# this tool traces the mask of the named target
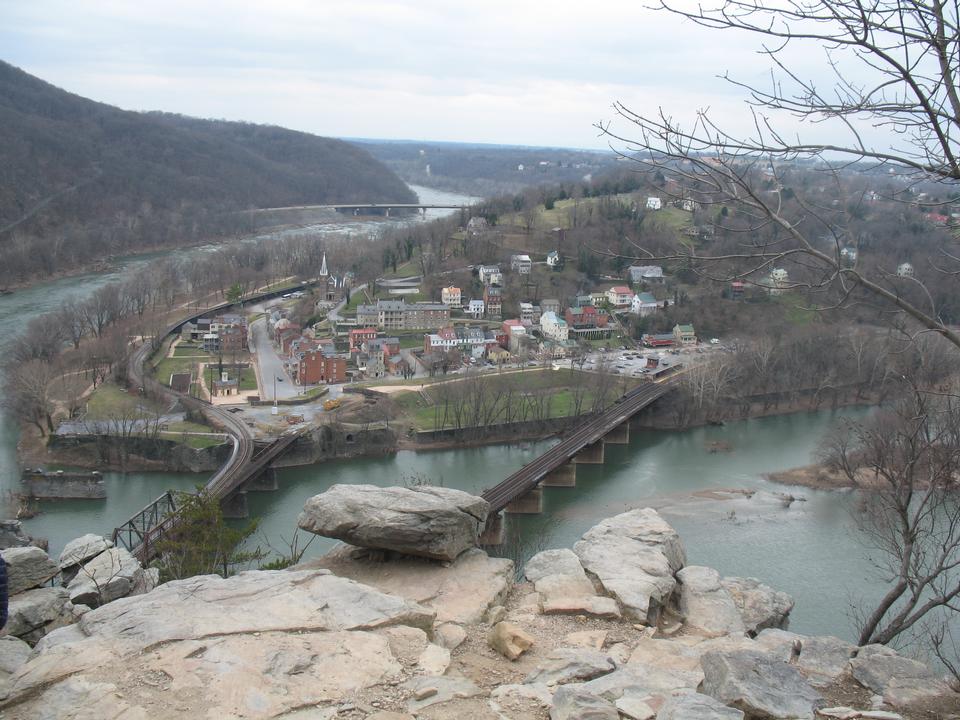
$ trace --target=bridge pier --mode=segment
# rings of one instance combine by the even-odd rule
[[[542,487],[576,487],[576,464],[571,462],[558,467],[544,476],[540,483]]]
[[[249,515],[246,492],[244,491],[238,491],[220,501],[224,519],[246,519]]]
[[[262,472],[248,480],[243,486],[243,492],[269,492],[278,490],[278,481],[276,469],[269,467]]]
[[[488,516],[485,527],[481,533],[478,542],[479,546],[490,546],[503,544],[504,538],[504,521],[502,511],[495,514]]]
[[[515,499],[505,508],[505,512],[515,514],[538,514],[542,512],[543,504],[543,492],[541,487],[537,486],[524,495]]]
[[[630,432],[629,421],[626,421],[609,432],[603,439],[604,443],[619,444],[629,444]]]
[[[604,442],[602,438],[593,443],[584,447],[578,454],[574,456],[572,462],[579,464],[604,464]]]

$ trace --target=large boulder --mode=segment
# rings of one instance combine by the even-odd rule
[[[921,701],[944,697],[956,697],[946,682],[940,678],[925,664],[899,655],[894,650],[881,645],[869,645],[861,648],[850,662],[850,667],[854,679],[877,694],[882,695],[885,702],[895,707],[908,705]]]
[[[21,521],[12,519],[2,519],[0,522],[0,550],[3,550],[14,547],[23,547],[31,544],[31,539],[23,532]]]
[[[299,527],[313,533],[342,540],[353,545],[448,561],[452,561],[465,550],[475,546],[486,521],[489,504],[483,499],[458,490],[435,487],[421,487],[411,488],[340,484],[308,500],[298,519]]]
[[[614,671],[615,664],[607,654],[596,650],[581,648],[557,648],[549,653],[544,660],[538,664],[536,669],[525,678],[524,683],[531,684],[559,685],[576,681],[587,681]]]
[[[139,561],[124,548],[112,548],[97,555],[83,565],[68,585],[71,601],[76,604],[83,604],[94,608],[131,594],[137,587],[144,584],[144,571]]]
[[[76,622],[88,608],[81,606],[74,606],[69,600],[69,592],[63,587],[45,587],[26,591],[11,597],[9,601],[8,621],[3,629],[4,633],[20,638],[31,644],[35,644],[48,632]]]
[[[32,653],[32,648],[24,641],[16,637],[9,636],[0,636],[0,698],[6,694],[9,677],[25,663]]]
[[[790,594],[775,590],[755,578],[727,577],[721,580],[721,584],[729,592],[740,612],[746,630],[751,636],[767,628],[787,629],[789,621],[789,615],[795,604]]]
[[[66,544],[58,559],[58,565],[62,571],[73,566],[82,564],[114,546],[113,542],[101,536],[93,534],[87,534],[70,541]]]
[[[675,530],[653,509],[645,508],[630,511],[604,520],[586,532],[573,548],[584,568],[597,577],[606,592],[619,602],[627,619],[648,624],[656,623],[661,609],[668,601],[677,585],[673,575],[685,565],[685,552],[681,541]]]
[[[620,618],[620,610],[615,600],[597,595],[593,584],[586,575],[577,555],[568,549],[554,549],[540,552],[527,562],[524,570],[526,578],[534,583],[534,588],[540,595],[540,606],[544,614],[585,614],[611,618]]]
[[[563,686],[554,693],[549,713],[550,720],[619,720],[620,714],[614,704],[609,701],[584,691],[578,686]]]
[[[711,568],[699,566],[686,566],[676,573],[676,578],[680,584],[680,610],[686,625],[691,629],[707,636],[718,636],[744,633],[746,629],[739,610],[731,594],[721,583],[719,573]]]
[[[715,651],[705,653],[700,660],[704,678],[700,691],[727,705],[740,709],[749,717],[798,720],[813,720],[816,708],[823,704],[823,698],[811,687],[794,666],[761,652],[741,650],[732,652]]]
[[[59,568],[41,548],[33,546],[7,548],[0,553],[7,566],[8,594],[12,596],[27,590],[42,586],[59,573]]]

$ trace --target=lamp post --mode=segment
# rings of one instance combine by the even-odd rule
[[[284,382],[283,378],[277,377],[274,373],[274,386],[273,390],[274,396],[274,402],[272,410],[272,415],[278,415],[278,407],[276,385],[277,382]]]

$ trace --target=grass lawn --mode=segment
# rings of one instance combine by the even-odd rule
[[[163,439],[174,441],[195,449],[203,449],[220,445],[228,441],[222,436],[196,435],[184,435],[180,433],[172,432],[162,432],[159,436]]]
[[[164,358],[157,363],[154,370],[154,375],[157,380],[165,385],[169,385],[171,373],[191,373],[196,377],[198,364],[198,358],[193,358],[175,357],[173,358]]]
[[[801,326],[811,323],[818,315],[817,311],[805,307],[805,302],[802,296],[796,293],[786,293],[779,295],[772,295],[771,298],[783,306],[786,319],[793,324]]]
[[[183,346],[182,344],[175,347],[173,353],[174,357],[192,357],[207,360],[212,357],[204,351],[202,347],[196,346]]]
[[[181,433],[185,432],[192,433],[210,433],[215,431],[212,428],[206,425],[189,421],[168,423],[166,430],[171,433]]]
[[[105,419],[132,412],[140,416],[147,416],[155,412],[161,412],[160,408],[146,398],[132,395],[113,383],[106,383],[100,385],[91,395],[87,402],[87,417],[91,419]]]
[[[423,335],[424,333],[412,335],[402,335],[398,337],[401,349],[409,349],[422,348],[424,343]]]
[[[361,290],[352,290],[350,300],[344,308],[343,313],[348,314],[355,314],[357,307],[361,304],[368,304],[368,300],[365,291]]]
[[[319,387],[312,388],[301,394],[297,396],[297,399],[311,399],[327,394],[329,391],[329,389],[323,386]]]
[[[252,366],[241,370],[239,386],[239,391],[252,390],[256,390],[258,387],[256,379],[256,375]],[[208,390],[212,390],[212,382],[219,377],[215,370],[211,373],[209,364],[204,373],[204,382]],[[230,379],[236,379],[236,370],[231,368],[226,368]]]

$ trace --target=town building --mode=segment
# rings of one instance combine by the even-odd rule
[[[565,341],[569,339],[569,327],[566,321],[558,317],[554,311],[544,312],[541,317],[540,324],[542,334],[546,337],[556,341]]]
[[[564,318],[568,326],[569,336],[581,339],[595,339],[609,336],[611,331],[608,325],[609,317],[605,311],[599,309],[592,305],[574,306],[567,309]]]
[[[534,307],[532,303],[526,302],[521,302],[519,305],[520,320],[526,323],[533,323],[534,313]]]
[[[640,317],[646,317],[655,313],[659,306],[658,302],[654,296],[646,291],[633,296],[631,303],[631,313]]]
[[[627,277],[630,283],[664,283],[664,274],[661,266],[652,265],[650,266],[629,266],[627,269]]]
[[[732,300],[739,300],[743,298],[745,291],[745,283],[740,280],[733,280],[730,285],[730,295]]]
[[[467,309],[467,314],[476,319],[480,319],[484,316],[485,310],[485,304],[483,300],[470,300]]]
[[[519,274],[530,274],[532,267],[532,261],[529,255],[523,254],[516,254],[511,256],[511,269]]]
[[[402,300],[380,300],[374,305],[362,305],[358,307],[357,314],[358,323],[364,325],[373,325],[382,330],[423,329],[434,329],[442,326],[448,322],[450,317],[450,307],[441,303],[408,303]]]
[[[787,270],[780,268],[776,268],[771,271],[768,281],[768,290],[770,294],[775,295],[782,293],[788,287],[789,281],[789,276]]]
[[[478,268],[478,274],[480,282],[484,284],[502,285],[502,274],[498,265],[480,265]]]
[[[461,307],[461,290],[459,287],[451,286],[450,287],[446,287],[441,290],[441,299],[442,303],[451,307]]]
[[[606,291],[606,300],[610,306],[617,308],[625,308],[630,306],[633,296],[632,290],[626,286],[614,286]]]
[[[365,341],[373,339],[377,337],[378,331],[377,327],[364,327],[360,328],[354,328],[349,331],[349,350],[359,349]]]
[[[695,345],[697,341],[694,329],[691,324],[676,324],[673,330],[673,333],[675,344],[682,346],[688,346]]]
[[[311,349],[298,353],[295,364],[291,362],[291,366],[294,382],[300,385],[330,384],[346,382],[346,358],[341,355],[326,356],[320,349]]]
[[[543,299],[540,303],[541,312],[544,313],[549,312],[553,312],[559,315],[560,314],[561,306],[560,301],[556,299]]]
[[[484,291],[484,296],[483,301],[485,305],[487,318],[494,319],[500,318],[502,313],[502,290],[499,286],[493,285],[486,285]]]
[[[556,250],[552,250],[547,254],[546,261],[548,267],[555,271],[560,271],[564,268],[565,262],[563,256]]]
[[[669,334],[644,334],[641,339],[642,344],[646,347],[651,348],[655,348],[670,347],[674,345],[676,341],[675,335],[671,333]]]
[[[905,262],[898,265],[896,272],[899,277],[906,277],[910,278],[914,277],[914,268],[912,264],[908,262]]]
[[[651,196],[646,199],[646,209],[651,210],[660,210],[662,207],[662,201],[660,197]]]

